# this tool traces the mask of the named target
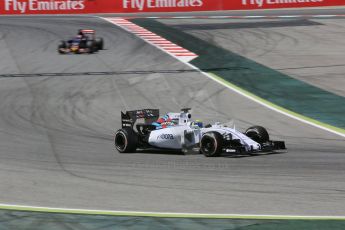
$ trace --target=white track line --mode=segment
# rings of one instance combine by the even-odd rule
[[[177,218],[195,218],[232,219],[240,218],[243,219],[261,219],[302,220],[345,220],[345,216],[318,216],[278,215],[262,215],[248,214],[244,215],[238,214],[218,214],[196,213],[184,213],[162,212],[152,212],[130,211],[117,211],[105,210],[83,209],[59,208],[44,207],[38,206],[11,205],[6,204],[0,204],[0,209],[4,210],[27,211],[37,212],[56,213],[79,214],[101,215],[116,216],[156,217]]]

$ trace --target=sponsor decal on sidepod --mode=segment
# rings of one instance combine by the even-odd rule
[[[162,134],[158,136],[157,135],[157,140],[161,139],[164,140],[173,140],[174,138],[175,137],[171,134]]]

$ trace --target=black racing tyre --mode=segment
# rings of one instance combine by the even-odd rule
[[[130,128],[125,127],[125,128],[118,130],[115,134],[114,140],[115,148],[121,153],[126,153],[135,152],[137,148],[138,142],[138,137],[136,133]]]
[[[222,151],[223,139],[222,135],[217,132],[206,132],[201,139],[200,144],[200,152],[206,156],[207,157],[218,157],[221,155]]]
[[[64,54],[65,53],[60,50],[62,49],[66,49],[67,47],[67,45],[65,41],[61,41],[59,45],[58,46],[58,51],[60,54]]]
[[[67,48],[67,45],[65,41],[61,41],[59,47],[63,48]]]
[[[65,52],[64,52],[60,49],[64,48],[59,46],[58,49],[59,54],[65,54]]]
[[[98,49],[99,50],[103,50],[104,48],[104,42],[103,38],[97,38],[96,41],[96,45]]]
[[[97,48],[96,42],[90,41],[88,41],[86,45],[86,46],[88,49],[88,53],[92,54],[93,53],[98,51],[98,46]]]
[[[264,127],[260,126],[252,126],[246,130],[245,135],[252,139],[253,140],[259,143],[264,143],[269,141],[269,135],[267,131]]]

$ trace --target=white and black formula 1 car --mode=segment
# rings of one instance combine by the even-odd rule
[[[138,149],[163,149],[184,151],[197,148],[203,154],[208,157],[216,157],[225,152],[232,153],[247,153],[249,154],[263,152],[271,152],[277,150],[282,150],[286,149],[284,141],[270,141],[268,133],[265,128],[258,126],[254,126],[249,128],[243,133],[235,129],[217,123],[203,127],[201,122],[191,120],[190,109],[184,109],[179,113],[167,113],[173,124],[165,128],[161,128],[157,129],[157,126],[153,125],[159,118],[159,110],[155,109],[144,109],[132,111],[121,112],[122,128],[118,130],[115,134],[114,140],[116,149],[121,153],[127,153],[134,152]],[[139,122],[141,119],[142,123]]]

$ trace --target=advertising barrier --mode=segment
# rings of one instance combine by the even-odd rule
[[[101,13],[129,13],[152,12],[176,12],[199,11],[241,10],[258,9],[289,8],[311,7],[334,6],[340,6],[345,5],[345,0],[0,0],[0,14],[74,14]]]

